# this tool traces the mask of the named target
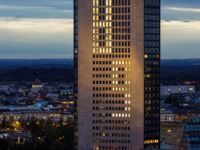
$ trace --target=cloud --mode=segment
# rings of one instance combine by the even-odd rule
[[[188,20],[184,21],[180,21],[174,20],[168,21],[162,20],[161,22],[162,28],[169,29],[175,29],[180,28],[179,30],[183,31],[181,32],[186,32],[192,33],[194,32],[190,32],[193,31],[195,32],[200,30],[200,21],[198,20],[186,21]]]
[[[0,53],[0,58],[65,58],[72,58],[73,50],[72,52],[73,46],[72,42],[73,40],[73,20],[71,19],[54,18],[49,19],[39,18],[17,18],[5,17],[0,19],[0,46],[1,44]]]
[[[58,33],[61,32],[61,33],[74,30],[73,29],[73,20],[71,19],[64,19],[54,18],[49,19],[37,18],[21,18],[7,17],[4,17],[0,18],[0,29],[8,30],[18,32],[33,32],[50,33],[54,32]]]
[[[1,44],[0,53],[0,58],[55,58],[72,57],[73,53],[73,4],[73,0],[0,0],[0,46]]]
[[[194,7],[199,8],[200,4],[200,1],[198,0],[162,0],[161,4],[163,5],[161,6],[172,6],[179,7],[183,7],[196,8]]]
[[[23,6],[9,5],[0,5],[0,9],[5,10],[21,10],[36,9],[53,9],[53,7],[50,7],[48,6],[49,7],[45,6],[41,7],[43,6]]]
[[[60,6],[44,5],[38,6],[40,5],[32,5],[34,6],[28,5],[20,5],[22,6],[16,5],[5,5],[1,4],[0,7],[0,16],[3,17],[10,17],[27,18],[73,18],[73,13],[72,9],[66,7]]]
[[[200,48],[200,42],[199,44],[200,38],[200,22],[199,20],[185,21],[180,21],[176,20],[166,21],[163,20],[161,23],[162,46],[162,57],[165,58],[192,58],[199,57],[200,55],[199,46]]]
[[[23,6],[27,7],[31,6],[32,8],[32,6],[47,7],[52,7],[60,9],[71,9],[72,11],[73,7],[72,8],[73,4],[73,0],[0,0],[0,4],[6,6],[6,5],[9,6],[20,6],[24,7]]]
[[[165,8],[172,11],[183,12],[196,13],[200,13],[200,9],[198,8],[193,8],[179,7],[167,7]]]
[[[162,12],[161,17],[162,15],[162,19],[167,20],[175,20],[180,21],[189,20],[193,21],[192,20],[196,21],[194,20],[200,20],[200,15],[199,17],[200,12],[200,8],[199,10],[200,4],[196,6],[195,4],[193,7],[188,5],[189,6],[184,6],[178,5],[179,3],[177,2],[177,5],[167,6],[169,5],[163,5],[161,10]],[[198,7],[196,8],[194,7]]]

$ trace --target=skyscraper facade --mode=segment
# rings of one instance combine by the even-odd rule
[[[130,150],[153,149],[159,149],[160,135],[160,101],[159,103],[160,91],[160,0],[75,0],[74,9],[74,17],[75,21],[74,26],[74,52],[76,72],[76,88],[78,99],[78,150]]]

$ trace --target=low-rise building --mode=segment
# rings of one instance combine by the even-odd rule
[[[175,123],[171,122],[162,122],[161,125],[161,150],[178,150],[180,148],[182,140],[183,134],[183,125],[182,123],[174,122]]]
[[[21,120],[28,121],[32,119],[41,120],[49,120],[54,123],[56,123],[60,121],[63,121],[65,123],[72,123],[74,119],[73,115],[71,114],[64,113],[52,111],[23,111],[19,112],[2,112],[0,115],[0,122],[2,122],[4,118],[7,121],[19,121]]]
[[[160,120],[162,122],[176,122],[176,116],[173,112],[172,110],[167,110],[163,108],[161,109]]]
[[[183,136],[183,140],[181,149],[184,150],[200,150],[200,117],[194,117],[196,118],[189,119],[186,123],[184,127]]]
[[[168,96],[172,94],[184,94],[195,93],[195,86],[191,85],[171,85],[167,86],[161,86],[160,91],[161,89],[160,94],[162,96]]]

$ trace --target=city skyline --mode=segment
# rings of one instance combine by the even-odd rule
[[[0,0],[0,90],[0,150],[39,150],[43,149],[60,150],[176,150],[200,150],[200,49],[200,1],[194,0],[71,0]]]
[[[42,2],[38,0],[32,1],[23,0],[19,1],[13,0],[0,0],[0,32],[1,36],[0,41],[1,46],[0,51],[0,58],[8,59],[11,58],[73,58],[73,5],[72,0],[43,0]],[[199,48],[200,46],[199,41],[200,25],[199,16],[200,12],[199,5],[200,7],[200,2],[194,0],[192,1],[183,0],[179,1],[169,0],[162,0],[162,32],[161,44],[162,42],[161,58],[197,58],[200,54]],[[180,30],[182,32],[176,32]]]

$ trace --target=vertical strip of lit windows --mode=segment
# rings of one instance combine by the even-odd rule
[[[128,122],[130,122],[131,99],[130,90],[130,71],[131,65],[130,58],[126,56],[130,55],[130,45],[125,44],[130,41],[130,33],[123,32],[122,29],[130,30],[130,26],[128,25],[130,13],[122,13],[120,14],[111,12],[114,9],[120,11],[123,9],[128,9],[129,5],[123,5],[123,3],[131,4],[127,2],[130,0],[124,0],[121,5],[115,0],[93,0],[93,54],[95,57],[93,60],[95,65],[94,70],[96,70],[94,76],[95,76],[94,81],[95,79],[94,89],[98,88],[98,91],[95,91],[93,95],[95,96],[94,101],[96,101],[93,107],[95,110],[95,114],[98,114],[98,117],[95,117],[94,120],[101,123],[93,125],[95,129],[93,133],[95,138],[94,143],[94,149],[106,149],[108,150],[113,149],[111,141],[109,142],[112,138],[113,143],[118,143],[119,145],[118,149],[128,149],[130,144],[130,134],[128,130],[130,127]],[[121,125],[127,124],[120,130],[115,130],[119,128],[117,122],[122,122]],[[106,119],[102,117],[99,117],[99,115],[109,115]],[[105,73],[103,70],[108,68],[113,68]],[[127,18],[123,20],[119,19],[118,16],[125,18]],[[111,91],[105,91],[102,89],[111,89]],[[121,146],[123,143],[128,143],[125,146]],[[109,77],[105,78],[106,75],[109,74]],[[105,63],[110,61],[112,63]],[[102,132],[104,128],[106,131]],[[119,33],[118,30],[122,30]],[[103,76],[104,78],[98,78]],[[95,85],[97,81],[98,85]],[[114,33],[112,32],[114,28]],[[113,128],[115,129],[113,132]],[[123,138],[123,140],[119,140]]]

